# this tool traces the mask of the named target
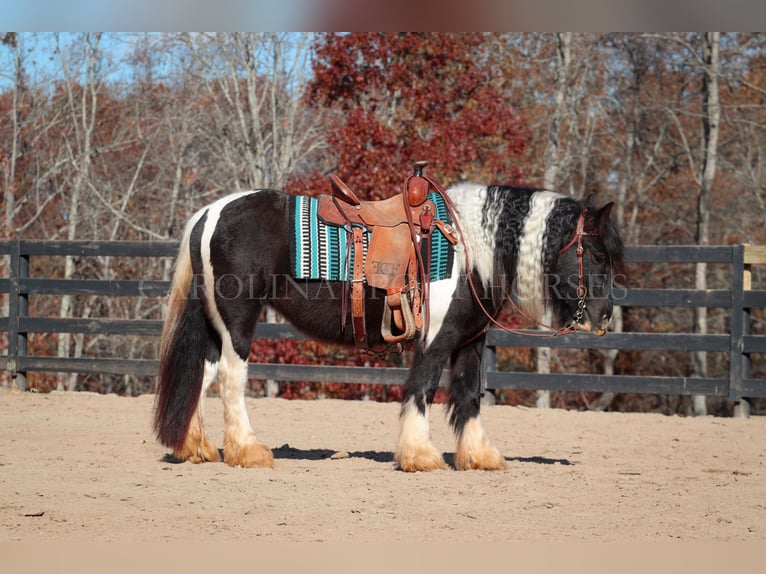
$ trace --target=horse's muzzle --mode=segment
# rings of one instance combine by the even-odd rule
[[[610,318],[603,318],[599,325],[594,329],[589,317],[583,317],[583,320],[579,322],[573,322],[572,325],[576,331],[580,331],[591,332],[595,335],[600,337],[607,333],[610,320]]]
[[[608,330],[608,326],[607,328],[608,323],[602,323],[594,332],[595,335],[600,337],[601,336],[605,335]]]

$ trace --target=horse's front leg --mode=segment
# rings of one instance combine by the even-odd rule
[[[232,466],[251,467],[273,467],[274,459],[271,450],[257,438],[253,430],[247,413],[244,393],[247,381],[247,360],[230,351],[227,353],[227,346],[224,342],[220,371],[225,426],[224,435],[224,461]]]
[[[457,438],[457,448],[455,458],[455,467],[459,470],[479,469],[484,470],[501,470],[506,468],[505,460],[499,450],[492,445],[487,434],[482,425],[480,416],[481,380],[481,357],[484,346],[484,336],[470,344],[456,350],[452,357],[450,392],[450,422]]]
[[[245,400],[245,390],[248,378],[247,374],[248,366],[247,359],[260,307],[254,304],[250,307],[243,305],[235,306],[235,302],[229,302],[226,315],[237,319],[228,319],[228,331],[222,334],[222,347],[219,378],[221,383],[221,391],[224,407],[224,461],[232,466],[251,467],[273,467],[274,459],[272,451],[256,437],[248,416]]]
[[[418,351],[406,382],[400,417],[400,430],[395,452],[395,461],[400,469],[407,472],[438,470],[448,468],[441,454],[431,441],[429,414],[446,358],[437,353],[427,351],[423,353]]]

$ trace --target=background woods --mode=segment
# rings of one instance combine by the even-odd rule
[[[232,190],[274,186],[309,195],[328,190],[327,175],[335,172],[364,197],[377,198],[395,194],[414,160],[429,159],[428,173],[446,184],[462,180],[545,185],[578,197],[594,192],[598,203],[616,200],[615,214],[627,244],[766,244],[766,133],[766,37],[762,34],[153,34],[0,34],[0,171],[3,236],[43,239],[178,239],[184,220],[201,205]],[[602,369],[609,372],[691,375],[725,371],[725,356],[682,353],[587,353],[559,350],[549,356],[550,370]],[[126,258],[34,259],[32,276],[167,279],[170,275],[170,261]],[[160,299],[32,296],[35,314],[87,317],[161,318]],[[46,354],[155,357],[157,341],[148,338],[81,335],[33,336],[29,345]],[[617,327],[627,331],[725,331],[729,317],[715,308],[696,318],[688,308],[630,308],[616,317]],[[630,268],[632,284],[717,288],[731,282],[723,268],[652,263]],[[370,357],[314,343],[257,341],[253,346],[252,360],[309,363],[316,360],[363,365]],[[652,408],[669,412],[689,412],[693,405],[675,397],[601,396],[554,392],[552,404],[596,408]],[[133,377],[35,376],[29,386],[138,393],[151,390],[151,381]],[[396,388],[293,384],[281,387],[285,397],[360,392],[376,398],[398,398]],[[520,348],[497,358],[508,368],[536,368],[538,353]],[[535,393],[508,392],[502,400],[532,404]],[[766,331],[760,310],[752,316],[753,330]],[[763,270],[755,267],[752,281],[763,286]],[[751,367],[763,375],[762,361],[754,359]]]

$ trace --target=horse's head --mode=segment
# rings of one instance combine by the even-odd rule
[[[613,312],[613,284],[624,281],[624,248],[615,224],[609,217],[613,206],[611,202],[597,209],[591,195],[583,202],[578,202],[579,211],[571,214],[563,228],[559,243],[558,253],[554,254],[555,268],[547,282],[548,300],[552,307],[553,315],[561,327],[570,326],[577,330],[590,331],[600,336],[606,333]]]

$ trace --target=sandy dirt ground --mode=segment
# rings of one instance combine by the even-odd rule
[[[49,541],[68,540],[156,542],[167,541],[440,541],[651,541],[670,540],[763,542],[766,538],[766,418],[732,419],[663,417],[659,415],[548,411],[505,406],[484,407],[482,417],[490,436],[507,458],[509,468],[501,472],[460,472],[453,470],[411,474],[394,470],[392,451],[397,433],[398,404],[326,400],[310,402],[269,399],[247,400],[250,414],[260,438],[275,449],[275,469],[240,469],[217,463],[198,465],[173,463],[151,433],[152,395],[130,398],[83,393],[15,394],[0,390],[0,541]],[[432,412],[432,434],[449,464],[455,445],[440,407]],[[223,430],[221,400],[208,399],[209,435],[220,442]]]

